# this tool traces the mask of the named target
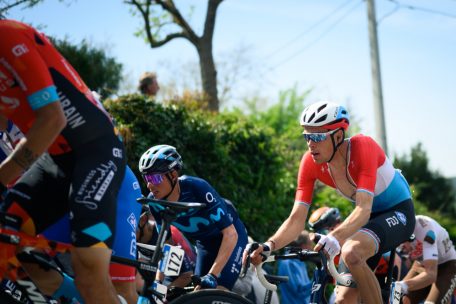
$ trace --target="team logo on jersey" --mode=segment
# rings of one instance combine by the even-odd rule
[[[424,241],[432,245],[433,244],[435,243],[436,236],[434,231],[433,230],[429,230],[426,234],[424,238]]]
[[[12,53],[17,57],[19,57],[23,55],[29,51],[26,45],[24,44],[18,44],[12,48]]]
[[[132,213],[131,213],[127,220],[130,225],[132,226],[134,232],[135,230],[136,232],[137,223],[135,215]]]
[[[406,216],[401,212],[396,211],[395,213],[397,218],[398,218],[401,223],[405,226],[407,222]]]
[[[134,190],[140,189],[140,185],[138,181],[133,182],[133,186],[132,184]]]
[[[84,118],[78,110],[72,103],[70,99],[63,93],[62,92],[58,92],[59,97],[65,116],[67,119],[67,123],[70,128],[73,129],[82,125],[86,123],[85,119]]]
[[[117,170],[117,166],[110,160],[107,164],[101,164],[97,168],[90,171],[87,175],[85,179],[77,193],[75,200],[75,202],[81,204],[85,205],[88,209],[93,210],[98,209],[98,202],[102,199],[113,179]]]
[[[121,149],[117,148],[113,148],[113,156],[118,158],[122,158],[122,156],[123,154]]]

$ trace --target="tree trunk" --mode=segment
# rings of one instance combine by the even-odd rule
[[[212,45],[211,41],[205,42],[203,40],[198,50],[199,57],[200,63],[200,68],[202,84],[203,90],[206,96],[208,103],[208,108],[210,111],[217,112],[219,111],[219,103],[217,87],[217,73],[212,52]]]

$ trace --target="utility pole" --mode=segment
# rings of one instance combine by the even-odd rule
[[[371,67],[374,103],[376,138],[379,143],[382,147],[388,156],[387,146],[384,112],[382,89],[380,63],[378,47],[377,28],[375,5],[374,0],[367,0],[368,20],[368,24],[370,47]]]

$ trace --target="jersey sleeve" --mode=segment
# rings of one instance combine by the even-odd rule
[[[384,162],[386,157],[383,151],[373,139],[367,136],[356,136],[351,139],[353,145],[352,148],[352,159],[357,159],[358,173],[355,182],[357,186],[357,191],[366,192],[374,196],[378,167]]]
[[[20,87],[26,94],[28,103],[34,111],[48,104],[59,100],[58,94],[47,66],[36,49],[36,44],[43,41],[39,33],[19,23],[4,23],[0,28],[0,35],[2,38],[2,46],[0,50],[0,63],[13,74],[15,79]]]
[[[295,203],[303,204],[308,206],[311,204],[314,186],[316,179],[315,171],[317,168],[312,158],[311,157],[310,152],[306,152],[302,158],[299,169],[297,183],[297,188],[295,196]]]
[[[437,231],[434,226],[429,220],[428,222],[428,226],[425,228],[429,228],[425,231],[424,236],[424,238],[422,242],[423,244],[423,261],[428,260],[438,260],[438,251],[437,236],[436,231]]]

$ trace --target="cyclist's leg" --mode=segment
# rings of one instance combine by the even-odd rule
[[[113,134],[87,144],[75,152],[74,169],[72,173],[72,186],[70,194],[70,221],[73,243],[75,247],[72,251],[72,264],[74,269],[76,286],[87,303],[118,303],[116,293],[109,276],[109,269],[111,250],[115,237],[115,232],[117,205],[117,197],[119,189],[125,175],[126,162],[123,156],[124,152],[122,144]]]
[[[381,293],[379,284],[372,270],[376,265],[381,254],[390,250],[396,247],[401,243],[409,238],[413,231],[415,223],[413,204],[411,200],[407,200],[395,206],[394,210],[391,210],[377,214],[373,214],[367,224],[343,245],[341,256],[357,283],[362,299],[366,303],[381,303]],[[395,238],[387,237],[394,234]],[[368,261],[372,256],[373,258]]]
[[[446,304],[451,303],[452,295],[455,290],[456,286],[456,260],[451,260],[438,266],[438,276],[436,282],[432,286],[430,292],[426,298],[426,302],[429,301],[429,302]]]
[[[136,198],[141,197],[141,192],[139,184],[134,174],[127,165],[125,177],[122,183],[117,200],[118,204],[117,213],[117,221],[115,238],[113,246],[113,255],[136,260],[136,230],[142,205],[136,202]],[[138,296],[136,292],[135,279],[135,275],[136,269],[131,266],[122,265],[111,262],[110,269],[110,273],[113,284],[118,294],[122,295],[129,303],[136,303]]]
[[[341,256],[357,284],[357,288],[360,293],[364,303],[380,303],[381,296],[379,284],[371,268],[368,266],[367,261],[370,257],[375,255],[376,251],[376,243],[371,236],[361,232],[357,232],[351,239],[347,240],[343,246]],[[353,296],[353,292],[350,292],[351,296]]]
[[[35,164],[27,171],[9,192],[5,200],[6,208],[6,212],[12,214],[19,216],[22,220],[22,224],[19,230],[33,236],[47,229],[52,223],[57,221],[67,212],[68,208],[66,202],[69,186],[68,179],[59,169],[49,156],[46,154],[39,158]],[[22,263],[22,265],[32,279],[44,293],[49,294],[49,290],[46,286],[58,286],[61,276],[56,270],[44,270],[34,263]]]

